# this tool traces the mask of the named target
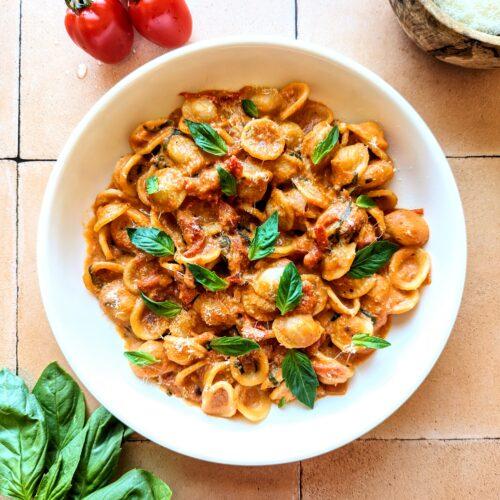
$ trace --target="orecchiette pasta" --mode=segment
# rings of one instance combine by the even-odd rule
[[[229,418],[238,414],[255,423],[265,419],[274,403],[281,407],[295,400],[304,401],[296,380],[308,380],[316,398],[344,393],[356,367],[388,333],[391,315],[405,314],[418,304],[424,286],[430,282],[430,255],[422,248],[429,239],[429,228],[420,210],[398,208],[398,197],[387,185],[396,171],[382,127],[376,122],[349,123],[337,119],[328,105],[309,99],[311,88],[304,82],[293,82],[283,87],[247,86],[238,91],[213,90],[182,94],[183,104],[169,115],[138,124],[129,137],[130,152],[117,160],[109,185],[94,198],[93,215],[86,228],[87,256],[82,280],[123,337],[130,366],[137,376],[151,381],[167,392],[196,404],[208,415]],[[306,370],[306,378],[294,379],[293,370]]]
[[[418,247],[414,248],[411,247],[398,250],[392,257],[389,266],[389,275],[392,285],[401,290],[417,290],[423,283],[429,274],[430,268],[430,257],[424,250]]]
[[[257,422],[266,418],[271,408],[271,402],[267,393],[256,387],[246,387],[242,385],[237,385],[235,390],[236,406],[239,412],[250,421]]]
[[[244,128],[241,137],[241,143],[244,150],[251,156],[260,160],[276,160],[282,153],[285,146],[285,139],[279,126],[273,121],[267,118],[263,118],[250,121]]]

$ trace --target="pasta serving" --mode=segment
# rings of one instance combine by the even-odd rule
[[[109,187],[98,194],[93,207],[94,216],[86,228],[87,250],[84,281],[124,339],[127,359],[136,375],[159,385],[164,391],[199,405],[206,414],[230,418],[239,413],[251,421],[264,420],[274,403],[281,407],[295,399],[312,408],[317,398],[344,393],[358,363],[375,350],[391,345],[385,338],[392,315],[405,313],[417,305],[422,287],[430,281],[430,257],[423,248],[430,235],[422,211],[397,208],[397,196],[384,185],[393,177],[394,169],[382,128],[376,122],[346,123],[337,119],[326,105],[309,99],[309,85],[293,82],[280,89],[248,86],[236,92],[214,90],[181,94],[185,101],[167,117],[141,123],[130,135],[131,152],[118,160]]]

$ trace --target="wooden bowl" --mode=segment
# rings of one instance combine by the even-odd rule
[[[500,68],[500,36],[492,35],[473,29],[454,19],[444,12],[431,0],[389,0],[392,7],[404,31],[420,48],[440,60],[452,64],[472,68]]]

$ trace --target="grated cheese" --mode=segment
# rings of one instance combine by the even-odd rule
[[[500,35],[500,0],[434,0],[434,3],[444,12],[454,19],[474,29],[493,35]]]

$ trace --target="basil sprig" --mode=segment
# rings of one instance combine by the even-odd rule
[[[140,367],[150,366],[150,365],[158,363],[160,360],[148,353],[143,351],[124,351],[124,355],[127,359],[129,361],[133,364]]]
[[[146,181],[146,188],[147,194],[153,194],[159,191],[159,182],[158,177],[153,175],[153,176],[147,178]]]
[[[389,342],[382,338],[374,336],[364,333],[360,333],[352,336],[352,344],[356,346],[361,346],[373,349],[380,349],[385,348],[391,345]]]
[[[99,407],[90,417],[86,425],[87,434],[79,463],[74,475],[71,497],[81,498],[102,487],[109,482],[115,473],[124,439],[128,429],[103,407]]]
[[[287,387],[297,399],[310,408],[314,407],[317,388],[319,383],[311,362],[307,355],[294,349],[289,349],[282,363],[282,373]]]
[[[276,210],[261,226],[257,227],[254,237],[251,242],[249,247],[248,256],[251,261],[261,259],[274,252],[275,247],[275,243],[278,238],[280,233],[278,228],[279,220],[278,212]]]
[[[193,275],[195,281],[202,285],[206,290],[214,292],[226,289],[228,285],[227,281],[219,277],[215,272],[196,264],[188,264],[189,269]]]
[[[350,277],[358,279],[370,276],[375,273],[387,263],[393,254],[397,251],[399,247],[397,244],[387,241],[376,241],[356,252],[355,258],[347,275]]]
[[[141,250],[154,256],[160,257],[171,256],[175,254],[175,246],[171,237],[163,231],[152,227],[139,227],[137,228],[127,228],[127,233],[132,244]]]
[[[238,336],[233,336],[229,337],[217,337],[211,340],[209,344],[210,348],[222,354],[230,356],[239,356],[244,355],[252,351],[260,348],[259,344],[253,340]]]
[[[115,482],[106,486],[115,474],[123,442],[131,431],[102,407],[97,408],[85,424],[85,402],[81,390],[72,378],[56,364],[52,363],[43,371],[31,395],[22,379],[6,369],[0,370],[0,495],[23,499],[52,500],[68,498],[90,498],[94,500],[120,500],[124,498],[150,498],[154,500],[169,500],[171,492],[167,485],[150,473],[143,471],[130,471]]]
[[[221,166],[217,164],[216,168],[219,178],[221,190],[225,195],[230,196],[235,196],[237,193],[237,185],[235,177],[228,171]]]
[[[367,209],[368,208],[372,208],[376,207],[376,204],[374,200],[370,196],[366,195],[362,195],[358,196],[355,202],[358,207]]]
[[[130,499],[171,500],[172,492],[169,486],[151,473],[140,469],[132,469],[126,473],[117,480],[109,485],[85,497],[85,500],[117,500]]]
[[[198,147],[211,154],[218,156],[223,156],[227,154],[227,145],[217,132],[209,124],[194,122],[186,119],[185,122],[188,127],[192,137]]]
[[[276,304],[282,315],[296,308],[300,302],[302,297],[302,282],[301,277],[294,263],[290,262],[285,267],[280,279],[276,299]]]
[[[19,499],[31,498],[35,496],[37,484],[42,474],[46,457],[48,438],[48,432],[45,415],[36,397],[30,393],[22,380],[7,369],[2,369],[0,373],[0,415],[2,432],[0,434],[0,494]]]
[[[45,368],[33,389],[33,393],[45,413],[48,432],[47,462],[53,464],[58,450],[62,449],[79,433],[84,426],[85,418],[85,401],[81,390],[71,376],[61,369],[57,363],[53,362]]]
[[[169,318],[175,317],[177,315],[181,312],[182,308],[180,305],[172,301],[166,300],[167,301],[158,302],[151,299],[148,296],[141,292],[141,297],[144,302],[149,309],[157,315]]]
[[[242,102],[242,107],[245,113],[249,116],[253,118],[258,118],[259,114],[258,108],[257,107],[253,101],[249,99],[243,99]]]
[[[313,153],[311,157],[312,162],[316,165],[322,161],[332,150],[338,141],[339,137],[339,130],[336,124],[330,131],[325,139],[317,144],[314,149]]]

